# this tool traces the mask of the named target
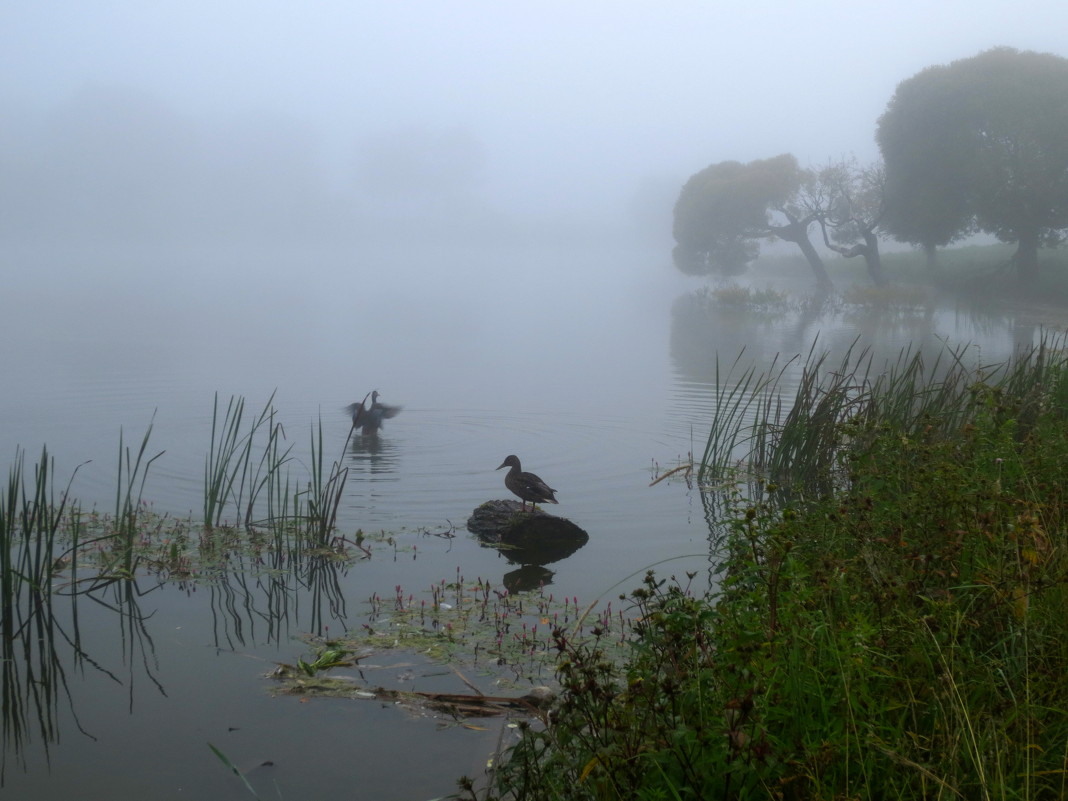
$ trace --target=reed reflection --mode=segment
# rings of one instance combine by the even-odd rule
[[[324,636],[335,622],[342,631],[346,630],[347,610],[341,579],[348,573],[348,563],[331,553],[305,553],[299,560],[288,553],[272,550],[265,554],[253,557],[238,553],[227,561],[226,568],[213,573],[208,585],[215,645],[233,650],[255,644],[279,644],[287,640],[292,630]]]
[[[45,585],[23,585],[16,596],[4,598],[4,635],[0,640],[0,683],[3,689],[2,722],[3,748],[0,760],[0,787],[10,761],[26,770],[26,752],[36,749],[50,765],[52,745],[60,741],[65,729],[72,728],[89,739],[97,739],[79,718],[70,676],[77,676],[79,684],[85,684],[87,671],[112,684],[126,688],[127,710],[132,715],[141,683],[146,679],[155,691],[166,697],[166,690],[158,675],[159,669],[155,643],[147,623],[151,616],[141,612],[141,597],[164,586],[150,579],[146,590],[141,580],[91,577],[78,582],[75,571],[68,568],[51,572]],[[118,654],[124,670],[120,673],[106,665],[115,652],[113,647],[104,648],[103,641],[109,638],[107,620],[117,623]],[[91,631],[86,631],[83,621],[83,604],[92,602],[95,611],[105,610],[104,619],[94,613]],[[70,565],[69,551],[56,564]]]

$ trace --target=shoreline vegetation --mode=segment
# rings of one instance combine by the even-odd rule
[[[825,261],[828,274],[841,293],[859,300],[885,298],[897,299],[897,291],[906,290],[911,294],[899,300],[919,302],[923,290],[942,291],[961,297],[992,304],[1009,297],[1042,301],[1061,305],[1068,304],[1068,250],[1061,248],[1040,249],[1038,253],[1038,273],[1033,283],[1021,284],[1013,273],[1015,248],[1007,243],[961,245],[937,250],[932,266],[923,250],[905,249],[883,252],[880,257],[887,284],[882,287],[873,285],[863,266],[863,260],[836,256]],[[725,274],[721,278],[742,278],[748,275],[753,282],[767,279],[769,287],[778,288],[781,282],[795,289],[812,291],[809,267],[803,256],[791,254],[764,254],[754,261],[747,270],[734,276]]]
[[[535,799],[861,799],[1055,799],[1068,797],[1068,521],[1068,357],[1062,337],[1046,340],[1004,364],[970,368],[953,352],[941,369],[905,352],[887,371],[872,371],[863,353],[849,355],[836,371],[811,354],[794,400],[778,406],[776,377],[748,373],[720,388],[719,408],[699,470],[702,484],[722,480],[743,462],[732,493],[720,498],[721,585],[712,596],[693,597],[681,582],[649,576],[633,594],[637,635],[624,666],[559,635],[561,698],[543,725],[528,725],[484,797],[463,780],[464,797]]]

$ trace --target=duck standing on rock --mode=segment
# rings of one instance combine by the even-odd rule
[[[537,502],[558,504],[558,501],[553,497],[556,491],[535,474],[522,471],[519,457],[510,454],[496,470],[509,466],[510,470],[505,476],[504,482],[506,487],[522,500],[524,511],[527,500],[531,502],[535,510]]]
[[[396,416],[401,411],[401,407],[378,403],[379,392],[375,389],[370,395],[372,402],[369,408],[364,407],[368,395],[361,402],[351,404],[344,410],[351,415],[353,429],[361,429],[363,436],[375,436],[382,425],[382,421]]]

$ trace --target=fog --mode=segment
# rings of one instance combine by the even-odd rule
[[[0,235],[5,286],[0,308],[7,342],[38,341],[42,350],[9,358],[21,381],[42,365],[91,372],[120,352],[165,371],[180,363],[201,365],[203,386],[247,392],[233,365],[263,360],[265,388],[300,380],[326,385],[326,404],[391,380],[393,402],[433,397],[435,379],[447,368],[475,398],[486,383],[522,385],[528,399],[563,396],[559,388],[588,375],[588,365],[641,349],[665,351],[670,302],[693,283],[671,267],[671,209],[685,178],[716,160],[765,158],[789,150],[807,165],[845,154],[872,159],[874,123],[899,82],[921,69],[999,45],[1055,51],[1068,27],[1068,6],[1058,2],[964,2],[883,4],[845,2],[501,3],[481,2],[97,2],[43,2],[5,4],[0,16]],[[582,350],[612,312],[627,318],[625,340]],[[539,381],[536,365],[552,364],[552,381]],[[485,365],[513,371],[490,381]]]
[[[275,239],[325,242],[377,237],[491,239],[522,245],[527,237],[633,237],[669,242],[670,209],[682,180],[715,160],[762,158],[789,150],[808,164],[847,153],[872,158],[874,124],[898,82],[921,69],[998,45],[1056,51],[1068,24],[1068,8],[1052,2],[966,2],[883,4],[835,2],[679,2],[657,7],[636,3],[459,3],[99,2],[80,4],[47,1],[7,5],[0,14],[2,198],[1,232],[5,238],[178,239]]]

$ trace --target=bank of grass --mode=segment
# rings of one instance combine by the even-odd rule
[[[723,581],[716,597],[699,598],[650,575],[632,597],[642,622],[627,665],[617,670],[592,647],[571,646],[565,632],[558,633],[564,693],[547,726],[530,726],[497,774],[490,796],[524,799],[953,799],[1059,799],[1068,797],[1068,369],[1063,352],[1044,346],[1001,370],[978,371],[958,389],[918,388],[953,400],[936,410],[922,400],[903,405],[898,387],[881,386],[897,401],[871,404],[866,415],[842,414],[831,485],[791,494],[785,507],[779,487],[735,496],[723,533]]]
[[[1039,250],[1039,279],[1033,286],[1020,286],[1012,260],[1016,248],[1012,245],[994,243],[981,245],[959,245],[938,250],[934,268],[929,267],[925,254],[916,248],[881,253],[885,276],[892,287],[924,286],[951,292],[955,296],[990,297],[1002,301],[1006,295],[1045,302],[1068,303],[1068,248]],[[766,278],[775,287],[791,286],[806,291],[812,288],[812,271],[802,256],[787,253],[760,257],[747,270],[752,278]],[[874,286],[861,258],[848,259],[827,253],[824,257],[828,272],[838,290],[846,290],[853,285],[869,289]]]

